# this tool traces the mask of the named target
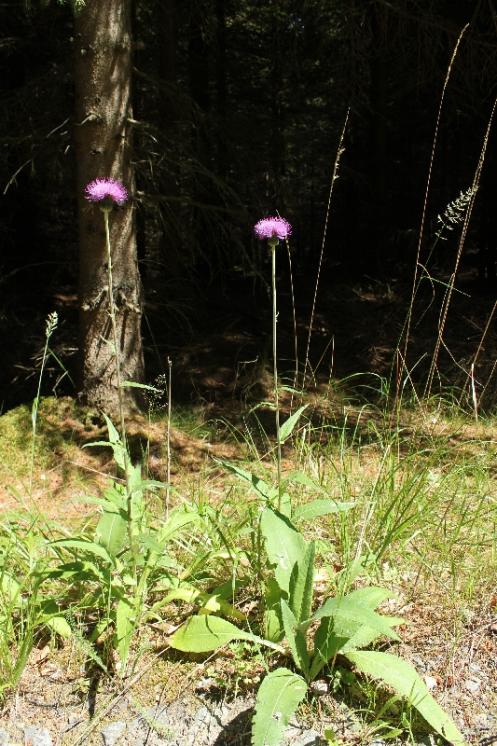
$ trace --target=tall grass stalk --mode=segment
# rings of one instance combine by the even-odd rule
[[[36,442],[38,415],[41,390],[43,376],[49,352],[49,346],[50,338],[57,328],[58,320],[57,312],[53,312],[48,315],[46,322],[45,335],[45,341],[40,372],[38,380],[37,394],[33,402],[31,415],[32,425],[31,452],[30,459],[29,482],[29,494],[31,497],[32,493],[34,471],[34,466],[36,447]]]
[[[296,389],[298,382],[299,364],[298,341],[298,335],[296,311],[294,286],[291,255],[289,243],[287,239],[285,242],[286,246],[289,266],[290,288],[292,308],[292,317],[294,341],[294,354],[295,358],[294,367],[294,374],[292,386],[292,389]],[[292,390],[290,406],[290,413],[293,407],[294,391]]]
[[[471,190],[471,197],[465,215],[457,250],[454,268],[444,296],[437,338],[433,354],[425,388],[425,396],[430,397],[434,377],[437,367],[438,359],[442,345],[447,349],[443,339],[443,335],[447,319],[449,308],[453,293],[458,269],[466,239],[479,185],[491,129],[497,104],[497,97],[494,101],[484,137],[482,146],[473,179]]]
[[[307,368],[309,364],[309,356],[318,291],[326,241],[333,192],[335,182],[338,178],[339,169],[341,157],[344,151],[343,144],[350,114],[350,106],[347,111],[344,123],[339,140],[336,156],[334,161],[325,217],[324,227],[318,264],[316,280],[309,324],[302,381],[301,394],[301,400],[302,400],[305,387]]]
[[[423,266],[420,261],[423,242],[429,195],[437,145],[441,119],[446,90],[449,82],[456,57],[463,37],[469,26],[468,22],[461,31],[454,47],[445,78],[442,90],[437,114],[428,170],[427,180],[421,216],[412,286],[411,297],[405,327],[403,332],[405,336],[402,356],[403,364],[406,365],[408,348],[413,315],[414,304],[417,292],[419,288],[419,269]],[[402,376],[400,366],[397,375],[396,403],[399,407],[400,383]]]
[[[493,305],[490,313],[488,317],[472,362],[470,368],[470,373],[474,373],[475,368],[489,329],[497,308],[497,299]],[[460,396],[458,402],[459,406],[461,405],[464,395],[464,391],[471,376],[468,374]],[[487,384],[485,384],[481,393],[480,400],[483,398]],[[473,380],[470,384],[473,385]]]

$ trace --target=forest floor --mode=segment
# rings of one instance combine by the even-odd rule
[[[490,746],[497,741],[497,439],[494,418],[471,413],[471,386],[463,371],[423,404],[404,387],[405,406],[394,416],[382,381],[391,371],[406,289],[366,280],[352,289],[334,288],[315,319],[311,358],[321,362],[308,372],[308,384],[303,401],[308,407],[290,446],[283,448],[283,474],[303,470],[335,500],[354,500],[355,508],[343,521],[318,520],[306,529],[308,536],[331,546],[320,556],[316,584],[329,589],[362,543],[374,558],[357,581],[376,584],[395,592],[380,610],[404,618],[395,652],[413,663],[434,697],[451,715],[469,743]],[[0,717],[0,744],[115,744],[245,745],[250,743],[250,717],[264,664],[243,645],[231,645],[212,655],[182,656],[168,648],[168,637],[182,619],[176,612],[169,621],[142,629],[125,678],[97,671],[82,634],[66,640],[37,636],[17,688],[6,695]],[[274,477],[274,414],[266,402],[271,399],[269,335],[261,339],[259,321],[253,325],[241,309],[213,325],[223,331],[200,335],[170,349],[174,361],[171,454],[172,505],[183,500],[211,507],[228,518],[252,506],[253,498],[218,462],[232,462],[260,475]],[[69,397],[43,399],[33,449],[31,408],[22,404],[0,416],[0,505],[3,515],[2,528],[29,520],[67,535],[96,524],[100,510],[87,498],[100,495],[117,472],[109,447],[85,447],[106,437],[106,430],[99,414],[81,408]],[[409,709],[368,682],[345,685],[340,669],[317,680],[286,737],[289,745],[329,744],[435,743]],[[167,415],[163,401],[152,401],[149,416],[130,418],[127,427],[133,461],[142,463],[149,478],[165,481],[167,474]],[[490,303],[487,296],[467,298],[462,291],[456,298],[440,367],[452,356],[469,362],[483,335]],[[433,345],[433,309],[428,305],[422,320],[413,327],[411,354],[418,371],[426,371]],[[480,348],[476,366],[491,398],[496,335],[488,334]],[[293,333],[281,328],[281,354],[292,359]],[[299,398],[287,391],[282,394],[282,419],[293,410]],[[283,373],[284,382],[292,385],[293,363]],[[309,495],[299,486],[294,499],[305,502]],[[305,338],[305,325],[298,324],[299,336]]]
[[[287,448],[282,466],[287,473],[304,459],[307,472],[319,477],[333,495],[355,499],[359,503],[358,520],[373,503],[375,512],[367,534],[372,546],[389,531],[388,548],[367,575],[396,594],[382,609],[405,618],[396,652],[414,664],[436,699],[449,711],[470,743],[488,745],[497,741],[497,588],[496,584],[497,488],[494,480],[497,441],[492,420],[474,421],[439,409],[406,411],[387,446],[386,421],[378,409],[324,396],[326,389],[308,397],[309,419],[322,432],[307,441],[304,457]],[[6,698],[0,723],[6,743],[42,745],[50,742],[62,744],[248,744],[255,687],[263,671],[260,660],[233,646],[214,655],[182,658],[167,650],[167,635],[175,628],[173,623],[147,629],[125,679],[96,674],[89,662],[86,649],[77,638],[56,644],[42,637],[31,652],[15,696]],[[69,529],[96,520],[97,512],[81,498],[101,492],[115,468],[107,448],[81,448],[105,435],[101,423],[67,399],[42,401],[31,498],[20,500],[28,491],[30,411],[22,406],[0,418],[1,465],[0,498],[2,511],[29,512]],[[412,715],[394,703],[384,711],[385,700],[370,686],[348,691],[335,679],[323,676],[288,734],[288,743],[381,744],[396,734],[394,723],[400,716],[404,733],[409,732]],[[178,493],[219,506],[241,493],[213,459],[218,458],[254,466],[253,443],[227,429],[224,422],[202,418],[201,411],[179,412],[172,429],[172,481]],[[164,478],[166,423],[160,416],[152,420],[137,418],[129,423],[130,447],[146,453],[150,477]],[[431,743],[415,729],[413,737],[392,739],[397,743]],[[271,461],[262,455],[258,465],[271,470]],[[391,463],[385,467],[386,452],[394,446]],[[325,522],[310,532],[329,530]],[[340,557],[335,556],[334,569],[340,570]],[[328,740],[319,740],[327,730]]]

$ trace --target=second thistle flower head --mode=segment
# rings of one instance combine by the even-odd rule
[[[265,239],[274,240],[286,240],[291,234],[292,230],[291,226],[284,218],[278,217],[269,217],[259,220],[254,227],[254,232],[257,238],[261,240]]]
[[[110,208],[114,203],[120,206],[124,205],[128,198],[128,192],[122,183],[116,180],[109,178],[98,178],[88,183],[85,189],[85,197],[89,202],[99,203],[102,208]]]

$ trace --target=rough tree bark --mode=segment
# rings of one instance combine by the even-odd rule
[[[85,402],[112,414],[118,408],[118,401],[111,327],[108,311],[107,271],[104,226],[101,210],[84,200],[84,185],[96,178],[111,177],[123,182],[132,197],[134,190],[134,174],[131,159],[131,45],[131,0],[87,0],[84,9],[75,16],[75,84],[76,106],[75,144],[76,150],[79,229],[79,284],[81,379],[82,397]],[[110,214],[110,234],[113,258],[113,293],[116,306],[120,354],[123,380],[143,381],[144,371],[141,331],[142,301],[137,256],[135,218],[132,202]],[[136,389],[126,388],[123,393],[127,410],[137,407]]]

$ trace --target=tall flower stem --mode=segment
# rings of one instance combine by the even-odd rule
[[[267,240],[272,253],[272,280],[273,322],[273,369],[276,429],[277,449],[277,472],[278,494],[277,507],[279,512],[281,508],[282,493],[281,476],[281,439],[278,382],[277,355],[277,308],[276,285],[276,249],[280,240],[287,240],[292,231],[291,226],[284,218],[278,217],[270,217],[259,220],[254,227],[254,233],[259,240]]]
[[[172,361],[168,356],[167,360],[168,366],[168,399],[167,410],[168,414],[167,419],[167,432],[166,436],[167,450],[167,465],[166,488],[166,497],[165,516],[167,521],[169,515],[170,493],[171,471],[171,423],[172,401]]]
[[[136,557],[134,539],[134,535],[132,509],[132,493],[130,481],[129,465],[129,461],[126,437],[124,410],[124,402],[122,384],[122,376],[117,327],[113,288],[113,271],[109,224],[109,213],[112,208],[106,207],[102,207],[104,219],[107,257],[108,283],[109,311],[111,322],[113,337],[116,379],[118,394],[118,404],[120,421],[121,439],[123,446],[123,453],[126,488],[128,520],[127,522],[129,543],[135,569]]]
[[[278,384],[277,349],[277,307],[276,284],[276,249],[279,242],[277,238],[270,238],[268,242],[271,249],[272,259],[272,314],[273,330],[273,367],[274,389],[275,411],[276,436],[277,442],[277,474],[278,496],[277,506],[279,511],[281,508],[281,454],[279,398]]]

